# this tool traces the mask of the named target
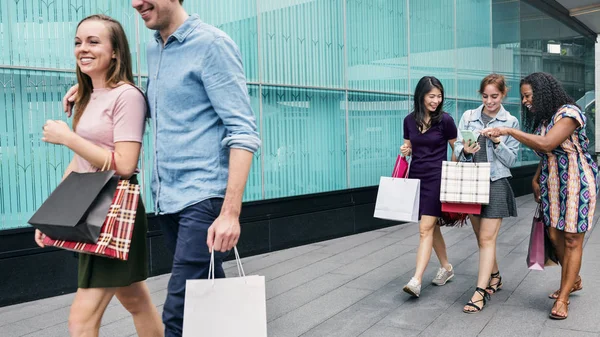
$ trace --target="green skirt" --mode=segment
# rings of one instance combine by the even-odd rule
[[[86,254],[79,254],[78,283],[78,288],[100,288],[125,287],[130,285],[147,279],[148,275],[148,257],[146,236],[148,228],[147,218],[145,208],[140,197],[137,209],[129,256],[127,261]],[[131,180],[132,183],[138,183],[134,176]]]

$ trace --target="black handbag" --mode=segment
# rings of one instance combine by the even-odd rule
[[[67,178],[63,180],[31,218],[28,223],[38,229],[52,239],[88,243],[97,243],[102,226],[107,216],[115,194],[120,177],[116,175],[114,170],[100,172],[88,173],[80,173],[72,172]]]

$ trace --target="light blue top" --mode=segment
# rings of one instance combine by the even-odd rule
[[[147,54],[149,75],[147,92],[148,102],[154,133],[154,160],[152,182],[152,188],[156,213],[176,213],[189,206],[209,198],[224,196],[228,177],[229,153],[231,148],[243,149],[254,153],[259,149],[260,142],[246,84],[240,53],[236,44],[222,31],[201,21],[197,15],[191,15],[168,39],[164,46],[158,31],[148,45]]]
[[[466,155],[462,152],[464,145],[460,130],[471,130],[478,136],[480,132],[483,128],[501,127],[506,127],[519,129],[519,121],[501,106],[500,110],[495,117],[485,126],[481,117],[484,104],[475,109],[465,111],[460,120],[458,128],[459,130],[454,149],[459,161],[472,161],[472,155]],[[490,163],[491,169],[490,181],[494,181],[504,178],[512,177],[510,169],[517,161],[517,156],[520,144],[517,140],[510,136],[501,136],[501,142],[494,148],[493,142],[489,139],[486,139],[487,158]]]

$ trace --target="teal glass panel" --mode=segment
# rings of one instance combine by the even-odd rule
[[[447,97],[444,100],[444,111],[450,115],[454,120],[456,124],[458,123],[458,119],[460,116],[458,115],[457,108],[457,103],[456,99]]]
[[[263,149],[262,147],[254,154],[251,168],[245,189],[245,192],[243,197],[243,201],[251,201],[264,199],[262,188],[262,153]],[[264,138],[261,131],[260,104],[260,89],[258,85],[248,85],[248,90],[251,102],[251,105],[255,116],[259,134],[264,144]]]
[[[349,134],[348,141],[350,181],[350,188],[378,185],[380,176],[391,176],[397,156],[400,154],[399,149],[403,142],[403,121],[409,112],[409,102],[407,96],[363,93],[356,93],[350,92],[348,98],[348,126]]]
[[[261,81],[267,84],[280,84],[325,87],[344,87],[344,0],[261,0],[259,6],[261,14],[261,22],[262,74]]]
[[[348,60],[347,75],[349,88],[373,91],[410,93],[408,82],[408,26],[407,0],[387,0],[379,1],[375,4],[361,0],[347,0],[346,6],[347,20]]]
[[[143,137],[140,158],[138,165],[140,172],[138,175],[138,180],[140,184],[142,200],[143,200],[147,212],[151,213],[155,211],[153,197],[152,199],[151,184],[153,161],[153,153],[154,149],[153,138],[153,125],[148,119],[145,128],[145,132]],[[140,84],[136,78],[135,84],[141,88],[146,88],[147,82],[147,77],[142,77]]]
[[[66,69],[70,70],[75,68],[75,59],[73,54],[74,38],[79,21],[89,15],[96,14],[103,14],[111,16],[122,24],[132,47],[136,46],[135,25],[135,12],[131,7],[129,1],[117,0],[56,1],[24,0],[8,0],[0,2],[0,31],[2,35],[0,42],[0,65]],[[136,48],[132,48],[132,59],[137,59]]]
[[[409,0],[410,22],[410,87],[412,91],[422,76],[435,76],[443,83],[447,97],[456,97],[456,51],[455,46],[454,1],[426,0]]]
[[[478,0],[456,0],[456,30],[457,62],[457,97],[463,99],[478,99],[480,94],[478,92],[481,79],[491,73],[493,69],[491,19],[491,2]],[[462,13],[468,13],[466,16]]]
[[[482,103],[481,99],[480,101],[472,100],[458,100],[457,103],[457,114],[455,120],[455,122],[458,128],[458,126],[459,122],[465,112],[465,111],[478,108]]]
[[[453,118],[455,125],[458,125],[459,120],[460,116],[458,115],[457,106],[457,100],[455,99],[450,98],[446,98],[444,102],[444,111],[449,114]],[[448,145],[447,158],[449,160],[451,160],[451,157],[453,152],[452,148]]]
[[[518,104],[520,100],[519,83],[521,78],[520,21],[520,2],[516,1],[492,0],[492,6],[493,60],[494,72],[505,75],[509,89],[508,95],[505,99],[505,103],[511,103]]]
[[[339,190],[347,188],[346,159],[346,134],[345,92],[275,87],[263,87],[262,92],[263,109],[262,148],[264,156],[264,179],[265,199]]]
[[[62,109],[61,102],[63,94],[75,81],[73,74],[16,70],[0,70],[0,137],[0,230],[26,226],[27,221],[60,181],[65,170],[72,158],[72,153],[68,148],[41,142],[42,127],[47,119],[68,121]]]
[[[212,25],[222,30],[229,35],[238,46],[241,54],[245,73],[248,81],[254,82],[259,80],[258,73],[258,37],[257,14],[257,0],[220,0],[216,1],[194,0],[185,0],[184,7],[189,14],[198,13],[202,21]],[[154,39],[154,31],[149,30],[145,25],[143,20],[139,17],[140,44],[141,54],[140,62],[143,75],[147,75],[148,71],[146,57],[147,54],[146,47],[149,40]],[[130,9],[131,14],[139,15],[134,9]],[[126,4],[131,4],[128,0]]]

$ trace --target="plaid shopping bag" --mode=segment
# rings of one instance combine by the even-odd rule
[[[136,184],[132,184],[127,180],[120,180],[117,187],[109,212],[102,227],[98,241],[94,244],[59,240],[54,240],[47,236],[43,238],[43,243],[48,246],[53,246],[72,251],[96,255],[123,260],[127,260],[130,248],[136,214],[140,193],[140,187]]]
[[[442,175],[441,182],[440,201],[444,203],[486,204],[489,204],[490,180],[490,163],[449,162],[445,160],[442,164]]]

